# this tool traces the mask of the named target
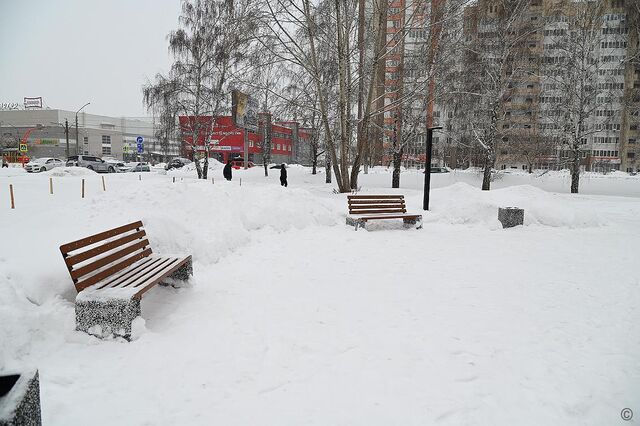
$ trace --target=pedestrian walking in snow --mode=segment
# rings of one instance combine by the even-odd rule
[[[224,167],[223,171],[223,175],[226,180],[231,181],[232,179],[232,164],[231,160],[228,160],[226,165]]]
[[[286,168],[284,162],[281,166],[280,179],[281,185],[285,187],[287,187],[288,183],[287,182],[287,173]]]

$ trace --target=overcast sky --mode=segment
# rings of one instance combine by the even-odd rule
[[[166,34],[177,27],[181,0],[0,0],[0,103],[17,102],[21,104],[24,97],[43,97],[44,106],[74,111],[87,102],[92,102],[85,110],[90,113],[117,116],[148,116],[142,104],[141,85],[157,73],[167,71],[170,61],[167,51]]]

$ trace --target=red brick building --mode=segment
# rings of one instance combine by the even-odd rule
[[[262,113],[260,117],[259,128],[256,132],[248,131],[248,144],[249,160],[257,164],[262,162],[262,146],[264,134],[271,134],[271,162],[278,163],[296,163],[303,162],[302,158],[306,147],[308,147],[311,132],[307,129],[301,129],[296,122],[271,122],[270,114]],[[200,116],[198,121],[203,129],[211,129],[201,133],[198,138],[197,148],[200,152],[204,151],[205,142],[209,144],[211,156],[222,162],[235,158],[242,158],[244,154],[244,129],[235,126],[231,116],[223,116],[215,118],[215,123],[212,116]],[[182,134],[182,156],[193,159],[191,127],[195,121],[193,116],[180,116],[179,121]],[[265,122],[268,127],[265,132]]]

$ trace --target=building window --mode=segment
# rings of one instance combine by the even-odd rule
[[[627,158],[630,159],[634,159],[635,157],[635,153],[633,152],[628,152],[627,154]]]
[[[102,154],[105,155],[111,155],[111,136],[109,135],[102,135]]]

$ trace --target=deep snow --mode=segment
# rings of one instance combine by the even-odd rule
[[[568,184],[562,172],[537,177],[521,173],[504,175],[490,192],[478,191],[479,175],[469,172],[434,175],[430,212],[425,212],[423,230],[404,230],[401,223],[372,224],[366,232],[345,226],[346,196],[334,194],[322,175],[312,176],[306,168],[290,166],[288,188],[279,187],[277,172],[265,179],[262,168],[234,171],[234,180],[226,183],[215,165],[211,171],[214,181],[197,181],[190,170],[153,173],[104,175],[108,191],[102,192],[101,176],[83,169],[60,169],[32,176],[17,169],[0,170],[0,371],[32,366],[40,369],[43,418],[46,425],[305,424],[586,425],[623,424],[619,412],[627,406],[640,414],[640,323],[636,241],[640,233],[640,178],[620,176],[586,176],[581,183],[584,194],[567,195]],[[58,250],[59,244],[142,218],[155,252],[193,254],[195,279],[185,289],[155,288],[145,296],[134,342],[102,341],[74,330],[74,289]],[[409,211],[420,212],[422,173],[403,172],[400,191],[389,189],[390,172],[375,168],[369,175],[361,175],[362,192],[406,194]],[[502,231],[497,220],[497,207],[515,205],[525,209],[525,226]],[[8,183],[15,188],[16,210],[8,209]],[[86,199],[80,199],[81,178],[86,180]],[[48,194],[48,177],[54,177],[54,196]]]

